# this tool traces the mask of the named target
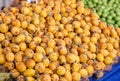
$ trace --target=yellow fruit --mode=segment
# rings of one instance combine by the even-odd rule
[[[19,44],[20,49],[21,51],[25,51],[27,48],[26,43],[23,42]]]
[[[49,59],[52,61],[57,61],[58,57],[58,53],[54,52],[56,53],[53,53],[49,54]]]
[[[19,75],[17,78],[17,80],[22,81],[26,80],[24,79],[26,78],[22,75]]]
[[[41,38],[36,36],[36,37],[33,38],[33,41],[37,44],[39,44],[41,42]]]
[[[5,24],[1,24],[0,27],[0,31],[1,33],[5,33],[8,32],[8,26]]]
[[[52,74],[51,76],[51,80],[54,81],[59,81],[59,76],[56,74]]]
[[[28,15],[30,13],[30,9],[26,7],[23,7],[21,10],[22,13],[26,15]]]
[[[77,36],[76,35],[73,39],[74,43],[79,45],[80,43],[81,45],[81,38]]]
[[[97,60],[101,62],[105,61],[104,60],[104,56],[101,54],[97,54]]]
[[[59,57],[59,61],[61,65],[62,64],[66,63],[66,57],[64,55],[60,55]]]
[[[43,74],[41,80],[42,81],[51,81],[51,78],[49,74]]]
[[[5,24],[10,24],[11,23],[11,19],[10,16],[6,16],[8,15],[4,16],[3,21]]]
[[[58,66],[57,69],[57,74],[60,75],[64,75],[66,71],[64,67],[62,66]]]
[[[23,57],[22,58],[22,54],[18,53],[17,53],[14,55],[15,61],[20,62],[21,62]]]
[[[51,69],[47,68],[45,68],[45,72],[43,73],[53,74],[53,71]]]
[[[44,51],[43,47],[39,46],[36,46],[36,51],[35,49],[36,53],[40,53],[45,54],[45,49]]]
[[[86,54],[81,54],[80,57],[80,62],[85,63],[87,62],[88,58]]]
[[[75,21],[71,24],[73,24],[74,28],[80,28],[81,25],[79,21]]]
[[[35,74],[35,70],[33,69],[26,69],[24,72],[24,76],[28,77],[36,75]]]
[[[3,41],[5,38],[4,34],[0,33],[0,41]]]
[[[72,68],[73,72],[78,72],[82,66],[81,64],[77,63],[73,63]]]
[[[67,24],[66,23],[65,28],[68,32],[72,32],[73,30],[73,28],[71,24]]]
[[[12,45],[14,46],[11,46],[12,51],[16,53],[17,52],[20,50],[19,46],[15,44]]]
[[[1,57],[0,62],[0,64],[4,64],[6,60],[5,61],[5,56],[2,54],[0,54],[0,59]]]
[[[71,72],[67,71],[66,72],[64,76],[65,77],[67,81],[72,81],[72,76]]]
[[[25,56],[29,58],[32,58],[34,53],[34,51],[28,48],[25,50]]]
[[[33,53],[33,58],[35,62],[39,62],[42,61],[43,57],[44,56],[40,53],[35,53],[34,55]]]
[[[27,28],[29,32],[30,33],[34,33],[36,29],[34,24],[29,24]]]
[[[67,54],[67,48],[63,46],[60,46],[59,49],[59,53],[62,54],[62,55]]]
[[[14,35],[18,35],[20,32],[20,28],[16,27],[12,27],[11,29],[11,33]]]
[[[105,64],[109,65],[109,64],[113,63],[113,61],[110,57],[106,57],[104,60]]]
[[[71,0],[66,0],[63,2],[67,5],[70,5],[71,4]]]
[[[12,20],[12,25],[15,27],[20,27],[21,26],[21,22],[18,20],[14,20],[13,22]]]
[[[26,80],[29,81],[34,81],[36,80],[32,77],[26,77]]]
[[[85,69],[80,69],[79,74],[80,72],[81,77],[87,77],[88,75],[88,71]]]
[[[55,40],[51,39],[52,40],[49,40],[47,44],[48,44],[48,47],[53,48],[54,48],[56,44]]]
[[[102,67],[102,62],[98,62],[94,63],[94,69],[97,70],[101,70],[103,66]]]
[[[64,77],[62,77],[58,80],[61,81],[66,81],[68,80]]]
[[[58,63],[56,62],[51,62],[49,65],[49,67],[51,70],[55,70],[57,67]]]
[[[92,65],[88,65],[86,68],[87,71],[89,75],[92,75],[94,72],[94,67]]]
[[[34,7],[36,8],[34,9],[35,13],[39,14],[41,11],[41,6],[38,5]]]
[[[109,57],[113,59],[114,60],[117,56],[117,52],[118,51],[114,50],[109,53]]]
[[[10,53],[6,54],[6,60],[9,61],[14,61],[14,53]]]
[[[45,65],[42,63],[40,62],[35,65],[35,70],[39,72],[39,73],[43,73],[45,70]]]
[[[16,65],[16,69],[20,72],[24,72],[26,69],[26,67],[24,63],[22,62],[17,62]]]
[[[25,64],[29,69],[34,68],[35,64],[35,61],[33,59],[30,59],[26,60]]]
[[[8,61],[4,63],[4,66],[9,70],[15,69],[14,68],[15,66],[13,62],[9,61]]]
[[[83,8],[85,7],[78,6],[77,9],[78,13],[81,14],[83,13],[85,9]]]
[[[60,21],[62,17],[61,16],[60,14],[54,14],[54,18],[56,21]]]
[[[25,28],[27,28],[28,24],[28,22],[26,21],[22,21],[21,23],[21,27],[24,29]]]
[[[74,54],[67,54],[67,58],[66,59],[68,63],[74,63],[76,60],[76,58]]]
[[[14,69],[10,71],[10,72],[13,77],[17,77],[21,74],[15,69]]]
[[[41,10],[40,15],[43,17],[47,17],[47,12],[45,10]]]
[[[23,34],[19,34],[15,39],[16,44],[17,43],[24,42],[25,40],[25,36]]]
[[[76,72],[74,72],[73,71],[72,76],[73,81],[80,81],[81,77],[80,73]]]
[[[105,49],[100,49],[100,53],[104,56],[105,56],[105,57],[109,55],[109,51]]]

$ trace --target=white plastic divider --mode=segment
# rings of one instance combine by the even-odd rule
[[[34,1],[32,0],[27,0],[28,3],[29,1],[29,3]]]
[[[30,2],[28,3],[33,2],[35,1],[36,4],[38,4],[38,0],[27,0],[27,2]]]

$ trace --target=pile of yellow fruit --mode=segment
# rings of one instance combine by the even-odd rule
[[[28,3],[25,1],[21,2],[20,7],[13,7],[5,8],[0,14],[0,62],[4,67],[8,69],[12,76],[19,81],[26,81],[24,80],[31,81],[79,81],[83,78],[91,77],[95,72],[102,71],[108,66],[114,63],[117,56],[120,56],[120,51],[119,47],[120,41],[120,28],[115,28],[111,25],[108,25],[100,20],[98,15],[90,9],[85,9],[82,1],[72,0],[40,0],[39,4],[32,3]],[[98,78],[102,77],[103,73],[101,72]]]

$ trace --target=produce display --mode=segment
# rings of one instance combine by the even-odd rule
[[[120,51],[119,47],[120,41],[120,29],[116,28],[111,25],[107,25],[104,21],[101,21],[97,13],[88,8],[84,8],[84,4],[82,1],[72,0],[40,0],[39,4],[31,3],[27,3],[26,1],[22,1],[20,7],[14,7],[4,8],[0,13],[0,64],[8,70],[5,71],[11,73],[11,77],[19,81],[75,81],[88,81],[89,79],[94,73],[99,80],[104,74],[104,70],[110,70],[106,68],[112,67],[112,64],[116,63],[116,59],[120,56]]]
[[[94,11],[98,13],[101,19],[109,24],[114,25],[116,27],[120,27],[120,15],[119,10],[120,12],[120,5],[119,7],[120,0],[83,0],[85,4],[85,5],[87,8],[91,8],[95,10]]]

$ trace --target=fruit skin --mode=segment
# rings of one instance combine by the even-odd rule
[[[21,74],[15,69],[14,69],[10,71],[10,72],[13,77],[17,77]]]
[[[88,65],[86,68],[87,71],[89,75],[92,75],[94,72],[94,67],[92,65]]]
[[[39,73],[43,73],[45,70],[45,65],[42,63],[40,62],[35,65],[35,70],[39,72]]]
[[[64,67],[63,66],[59,66],[58,68],[57,66],[57,74],[60,75],[64,75],[66,71]]]
[[[51,78],[49,74],[44,74],[41,76],[41,80],[44,81],[51,81]]]
[[[39,62],[43,59],[43,55],[40,53],[35,53],[33,56],[33,58],[35,62]]]
[[[35,74],[35,70],[33,69],[26,69],[24,72],[24,76],[28,77],[36,75]]]
[[[106,57],[104,61],[106,65],[107,64],[108,65],[112,63],[113,61],[110,57]]]
[[[80,69],[79,74],[80,72],[81,77],[87,77],[88,75],[88,73],[86,69]]]
[[[0,30],[3,34],[4,33],[8,32],[8,26],[5,24],[1,24],[0,26]]]
[[[97,60],[101,62],[105,61],[104,60],[104,56],[101,54],[97,54]]]
[[[59,81],[59,76],[56,74],[52,74],[51,76],[51,80],[54,81]]]
[[[17,62],[16,65],[16,69],[20,72],[24,72],[26,69],[26,67],[24,63],[22,62]]]
[[[27,61],[26,59],[25,65],[29,68],[34,68],[35,64],[35,61],[32,59],[28,59]]]
[[[27,77],[27,79],[26,77],[27,81],[34,81],[36,80],[32,77]]]
[[[71,81],[72,81],[72,76],[71,72],[67,71],[66,72],[64,76],[66,79],[66,80]]]
[[[5,55],[7,56],[6,57],[7,61],[14,61],[14,54],[13,53],[9,53]]]
[[[5,61],[5,56],[2,54],[0,54],[0,59],[1,57],[0,62],[0,64],[4,64],[6,60]]]
[[[73,71],[72,76],[73,81],[78,81],[82,78],[81,77],[80,73],[76,72],[74,72]]]

